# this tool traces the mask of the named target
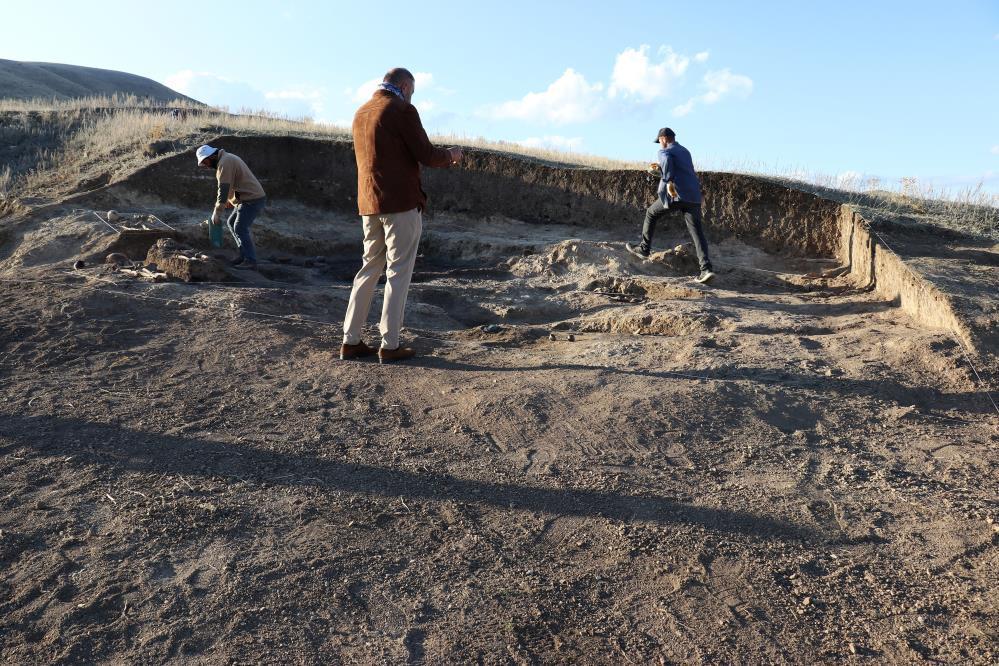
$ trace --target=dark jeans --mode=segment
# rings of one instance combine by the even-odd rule
[[[712,270],[712,268],[708,254],[708,244],[703,232],[702,221],[701,205],[679,201],[671,203],[670,208],[666,208],[659,197],[647,210],[643,227],[642,240],[642,252],[651,252],[653,237],[656,225],[659,221],[674,211],[681,211],[693,242],[701,271]]]
[[[241,257],[246,261],[256,263],[257,259],[254,245],[250,231],[251,226],[258,215],[264,208],[266,204],[266,199],[262,198],[252,201],[242,202],[237,205],[227,221],[227,226],[231,233],[240,252]]]

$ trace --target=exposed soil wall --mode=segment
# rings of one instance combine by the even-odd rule
[[[972,348],[979,347],[947,296],[912,270],[870,233],[868,223],[848,206],[750,175],[702,172],[706,232],[713,242],[731,236],[775,254],[815,257],[839,257],[862,283],[869,283],[923,325],[951,331]],[[499,215],[532,223],[555,223],[622,231],[622,238],[636,238],[646,208],[654,198],[657,180],[639,171],[568,168],[484,150],[468,150],[460,168],[423,170],[424,189],[430,194],[430,215],[439,210],[483,217]],[[356,169],[351,141],[324,141],[290,137],[225,137],[212,143],[245,158],[273,200],[296,200],[314,208],[351,213],[356,210]],[[208,206],[215,192],[214,173],[196,168],[193,151],[155,161],[124,180],[78,198],[101,207],[140,196],[191,207]]]
[[[842,205],[839,220],[841,239],[839,257],[844,264],[850,266],[852,273],[860,283],[869,285],[888,300],[893,301],[915,320],[928,328],[948,330],[970,348],[980,351],[972,333],[955,311],[952,300],[940,290],[906,265],[903,259],[888,248],[871,229],[870,222],[847,205]]]
[[[423,170],[424,189],[430,194],[430,210],[469,213],[484,216],[497,214],[528,222],[573,224],[604,229],[625,228],[638,233],[646,207],[655,199],[656,180],[638,171],[613,171],[560,167],[482,150],[469,150],[460,168]],[[707,172],[701,174],[705,198],[704,211],[708,236],[716,240],[733,234],[770,252],[809,256],[835,256],[838,249],[837,204],[806,193],[748,176]],[[285,137],[222,137],[212,143],[242,156],[251,166],[272,199],[294,199],[314,207],[345,212],[356,211],[356,171],[352,143]],[[87,195],[92,202],[106,199],[107,206],[130,191],[189,206],[205,205],[215,193],[213,173],[196,168],[193,151],[156,161],[97,195]]]

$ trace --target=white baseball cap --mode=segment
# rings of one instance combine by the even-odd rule
[[[219,150],[209,145],[203,145],[197,149],[196,154],[197,162],[200,166],[204,160]]]

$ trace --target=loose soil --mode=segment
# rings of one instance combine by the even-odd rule
[[[420,354],[405,365],[339,361],[340,327],[361,245],[357,218],[280,201],[257,224],[260,275],[233,272],[224,283],[153,283],[111,272],[99,263],[109,248],[145,256],[144,248],[117,244],[89,210],[58,209],[13,225],[0,254],[0,521],[0,648],[7,663],[155,662],[230,663],[739,663],[892,662],[995,663],[999,658],[998,418],[951,332],[927,329],[865,285],[835,275],[835,261],[768,254],[748,240],[730,237],[712,246],[720,275],[710,288],[693,282],[696,266],[679,227],[665,228],[654,259],[644,263],[623,249],[638,230],[603,229],[450,213],[428,218],[408,306],[406,338]],[[191,242],[202,242],[197,211],[147,205]],[[376,342],[377,298],[366,340]]]

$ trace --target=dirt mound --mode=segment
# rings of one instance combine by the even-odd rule
[[[648,260],[643,260],[627,252],[623,243],[593,242],[571,238],[546,248],[541,253],[513,259],[509,262],[510,272],[520,277],[546,276],[559,277],[571,275],[579,279],[610,275],[658,275],[662,276],[688,274],[696,270],[696,261],[692,262],[689,253],[682,249],[678,251],[670,250],[653,253]]]
[[[90,218],[87,214],[68,212],[57,215],[32,217],[15,222],[5,223],[6,241],[0,245],[0,274],[28,268],[48,267],[72,261],[88,253],[83,249],[108,238],[106,232],[101,229],[99,220]]]
[[[660,282],[640,277],[629,278],[615,277],[606,277],[597,279],[585,284],[581,288],[588,291],[611,295],[618,295],[640,299],[662,300],[691,299],[705,298],[706,294],[704,290],[664,282]]]
[[[639,308],[635,311],[599,315],[580,322],[578,330],[586,332],[603,332],[642,335],[678,336],[694,334],[704,334],[734,328],[734,326],[725,324],[717,315],[700,313],[695,310],[689,313],[656,309]]]

